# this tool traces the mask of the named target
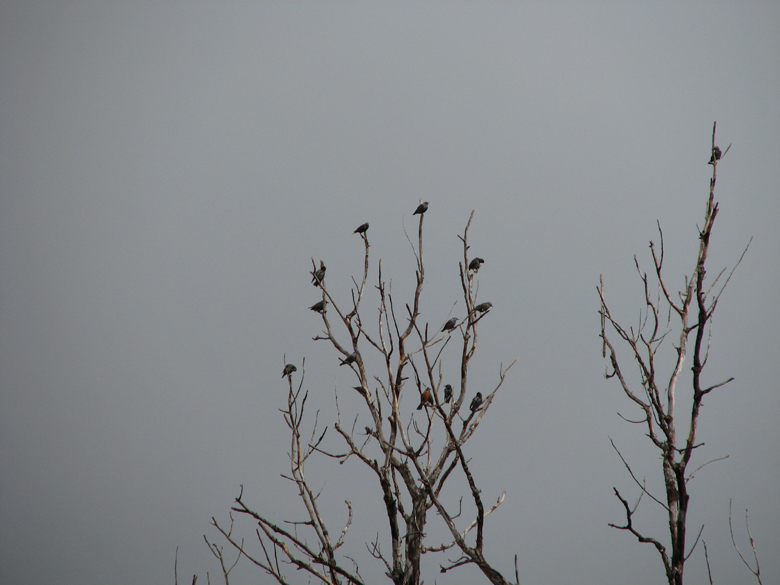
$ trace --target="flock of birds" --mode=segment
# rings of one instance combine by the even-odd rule
[[[323,261],[320,261],[320,267],[312,273],[312,284],[319,287],[325,279],[326,267]],[[421,410],[425,407],[433,407],[434,403],[432,392],[430,388],[426,388],[422,394],[420,403],[416,410]],[[481,407],[483,400],[482,394],[478,391],[470,403],[469,409],[473,414]],[[475,256],[468,265],[469,271],[478,272],[485,260]],[[458,319],[453,317],[445,323],[441,331],[449,333],[458,327]],[[323,315],[326,311],[327,300],[323,299],[308,308]],[[492,307],[492,303],[485,302],[474,306],[473,312],[485,313]],[[444,389],[444,404],[450,403],[453,391],[451,384],[445,384]],[[340,365],[349,365],[355,363],[358,357],[355,352],[340,360]],[[282,378],[291,376],[298,369],[292,363],[284,366]],[[419,204],[412,215],[423,215],[428,209],[429,205],[427,201]],[[369,228],[370,223],[366,222],[357,227],[353,233],[364,235]]]

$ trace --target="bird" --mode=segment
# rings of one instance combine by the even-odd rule
[[[712,150],[712,155],[709,164],[712,164],[720,159],[722,155],[720,148],[718,146],[714,146]]]
[[[340,365],[348,365],[354,363],[357,359],[357,355],[356,353],[352,353],[342,360],[341,361]]]
[[[367,231],[369,227],[369,223],[365,223],[361,224],[358,228],[355,229],[353,233],[363,234]]]
[[[324,314],[326,311],[325,307],[326,303],[327,302],[323,299],[312,306],[308,308],[310,308],[310,310]]]
[[[477,311],[483,313],[488,310],[492,307],[492,303],[488,302],[486,302],[478,305],[474,307],[474,311]]]
[[[469,264],[469,270],[472,270],[476,273],[484,262],[484,259],[477,257],[475,257]]]
[[[452,397],[453,390],[451,385],[450,384],[446,384],[444,388],[444,404],[449,403]]]
[[[423,214],[427,211],[429,205],[428,201],[421,203],[417,208],[413,214],[414,215],[418,214],[422,215]]]
[[[313,273],[312,284],[315,286],[319,286],[325,278],[326,267],[323,261],[320,261],[320,268]]]
[[[482,403],[483,398],[481,392],[477,392],[471,403],[469,409],[470,407],[471,412],[476,412],[474,411],[478,410]]]
[[[456,326],[457,322],[457,318],[451,318],[446,322],[441,331],[443,332],[445,331],[449,331],[453,330]]]
[[[434,404],[431,391],[428,387],[423,393],[422,392],[420,405],[417,408],[417,410],[422,410],[423,406],[433,406]]]
[[[297,369],[295,365],[291,364],[288,364],[284,366],[282,378],[286,376],[290,376],[292,373],[297,371]]]

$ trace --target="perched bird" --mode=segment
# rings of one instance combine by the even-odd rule
[[[483,400],[481,392],[477,392],[469,407],[471,411],[472,412],[476,412],[474,411],[478,410],[481,405]]]
[[[308,308],[310,308],[310,310],[324,314],[326,311],[325,307],[326,303],[327,302],[323,299],[312,306]]]
[[[453,390],[451,385],[450,384],[446,384],[444,388],[444,404],[449,403],[452,398]]]
[[[290,376],[292,373],[297,371],[297,369],[295,365],[291,364],[288,364],[284,366],[282,378],[286,376]]]
[[[431,391],[428,387],[423,393],[422,392],[420,405],[417,408],[417,410],[422,410],[423,406],[433,406],[434,404]]]
[[[354,389],[358,391],[361,395],[366,396],[367,392],[365,388],[361,386],[355,386]]]
[[[357,355],[356,353],[352,353],[342,360],[341,361],[340,365],[348,365],[354,363],[357,359]]]
[[[320,268],[313,273],[312,284],[315,286],[319,286],[325,278],[326,267],[322,260],[320,263]]]
[[[367,231],[369,227],[369,223],[366,222],[361,225],[357,228],[355,229],[353,233],[363,234]]]
[[[481,258],[475,257],[469,264],[469,270],[474,270],[472,271],[477,272],[481,266],[484,262],[485,261]]]
[[[423,214],[427,211],[429,204],[428,202],[422,202],[417,208],[413,214],[414,215],[418,214],[422,215]]]
[[[714,146],[712,150],[712,155],[709,164],[712,164],[720,159],[722,155],[720,148],[716,146]]]
[[[449,331],[453,330],[456,326],[457,322],[457,318],[452,318],[446,322],[441,331],[443,332],[445,331]]]
[[[492,307],[492,303],[488,302],[486,302],[478,305],[474,307],[474,311],[477,311],[483,313],[488,310]]]

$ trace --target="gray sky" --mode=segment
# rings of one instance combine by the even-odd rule
[[[602,272],[616,313],[634,320],[641,292],[631,257],[649,267],[648,245],[659,219],[666,235],[668,277],[677,287],[692,269],[711,168],[707,165],[713,120],[718,120],[718,144],[734,144],[719,168],[717,217],[709,273],[734,265],[751,235],[754,241],[718,308],[707,380],[737,379],[705,401],[695,464],[728,454],[730,458],[701,470],[693,484],[689,533],[703,524],[717,583],[754,583],[730,546],[727,519],[729,497],[739,514],[748,507],[766,582],[780,580],[780,437],[775,419],[780,408],[778,344],[780,285],[780,6],[776,3],[533,3],[419,3],[101,2],[2,2],[0,14],[0,582],[20,584],[172,583],[174,551],[179,546],[179,581],[219,571],[202,540],[212,514],[223,520],[242,482],[250,501],[279,520],[302,516],[285,480],[282,365],[307,359],[307,386],[322,420],[333,420],[335,387],[351,386],[331,347],[311,341],[322,327],[307,307],[318,299],[309,282],[310,257],[327,261],[329,288],[344,301],[362,256],[354,227],[369,220],[372,249],[399,298],[409,298],[413,258],[403,232],[420,197],[432,202],[425,221],[428,287],[422,310],[433,325],[441,324],[458,296],[458,238],[473,208],[472,251],[487,260],[480,273],[480,298],[495,305],[482,327],[471,387],[494,384],[499,363],[520,359],[468,449],[486,502],[507,491],[506,502],[487,522],[489,559],[507,575],[518,553],[521,583],[660,583],[663,570],[655,550],[606,525],[623,519],[612,486],[636,497],[630,480],[608,441],[611,436],[652,486],[658,483],[658,457],[617,414],[637,415],[614,382],[603,379],[595,287]],[[360,466],[321,462],[310,469],[338,530],[345,497],[354,501],[357,516],[349,548],[375,583],[381,572],[361,544],[383,528],[375,485]],[[425,582],[472,583],[471,569],[439,576],[431,558]],[[660,511],[643,502],[643,529],[664,538]],[[687,564],[690,582],[706,581],[700,548]]]

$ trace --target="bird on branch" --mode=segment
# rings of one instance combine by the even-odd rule
[[[451,318],[446,322],[441,331],[444,332],[453,330],[456,326],[457,322],[457,318]]]
[[[323,314],[327,311],[325,310],[326,303],[327,302],[323,299],[312,306],[308,308],[311,310]]]
[[[477,312],[483,313],[487,311],[492,307],[492,303],[488,302],[486,302],[478,305],[474,307],[474,311]]]
[[[354,363],[357,359],[357,355],[356,353],[352,353],[342,360],[341,359],[340,365],[348,365]]]
[[[367,231],[369,227],[369,223],[366,222],[361,225],[357,228],[355,229],[353,233],[363,234]]]
[[[718,146],[714,146],[712,150],[712,153],[711,158],[708,164],[713,164],[719,160],[721,158],[722,154],[720,149]]]
[[[434,403],[431,391],[428,387],[423,393],[422,392],[420,405],[417,408],[417,410],[422,410],[423,406],[433,406]]]
[[[422,202],[416,209],[413,215],[419,214],[421,215],[423,214],[427,211],[429,204],[426,200],[426,202]]]
[[[320,268],[313,273],[312,284],[315,286],[320,286],[325,277],[326,267],[323,261],[320,261]]]
[[[485,261],[481,258],[475,257],[469,264],[469,270],[474,270],[472,271],[477,272]]]
[[[444,404],[449,403],[452,398],[453,390],[452,386],[450,384],[446,384],[444,388]]]
[[[483,399],[482,396],[481,392],[477,392],[471,403],[469,409],[470,407],[471,412],[474,412],[479,409],[482,404]]]
[[[297,369],[295,365],[291,364],[288,364],[284,366],[282,378],[286,376],[290,376],[292,373],[297,371]]]

